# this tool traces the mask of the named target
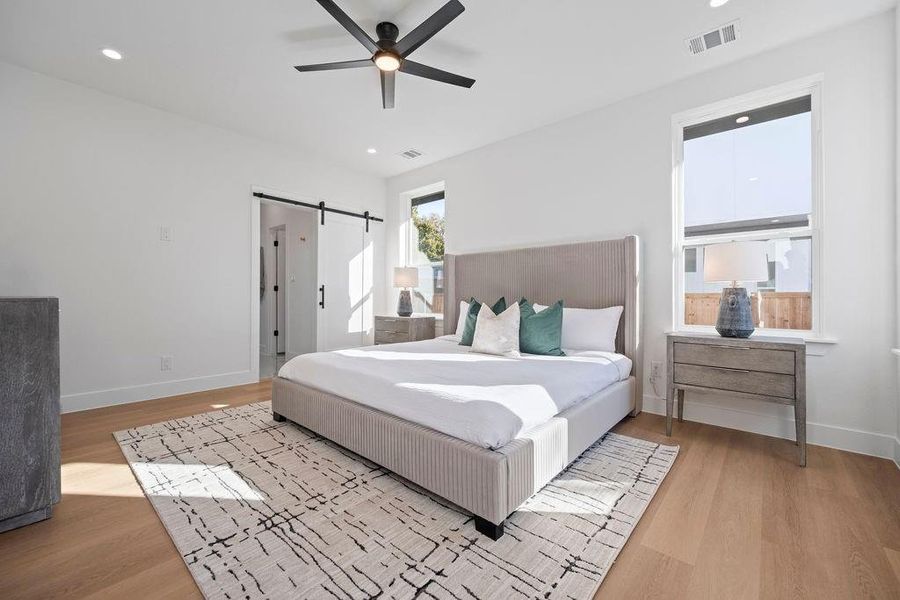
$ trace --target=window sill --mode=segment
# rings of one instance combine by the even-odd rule
[[[838,344],[838,339],[819,336],[811,332],[805,332],[793,330],[757,330],[754,335],[785,338],[802,339],[807,345],[806,355],[811,356],[824,356],[830,347]],[[705,334],[718,335],[714,328],[710,327],[684,327],[676,330],[665,331],[666,334],[674,333],[683,334]]]

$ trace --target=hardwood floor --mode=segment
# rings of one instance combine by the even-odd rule
[[[889,461],[810,445],[807,469],[796,466],[796,448],[791,442],[694,423],[675,423],[672,439],[664,436],[664,418],[646,413],[617,425],[616,432],[682,447],[677,461],[596,596],[601,599],[638,598],[767,598],[900,598],[900,470]],[[270,383],[263,383],[64,415],[62,429],[63,497],[50,520],[0,535],[0,599],[122,598],[202,598],[156,514],[136,483],[111,433],[122,429],[270,398]]]

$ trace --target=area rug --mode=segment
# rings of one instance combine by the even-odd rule
[[[591,599],[676,458],[678,449],[609,432],[506,521],[506,534],[496,542],[475,532],[472,515],[374,464],[290,422],[274,423],[269,402],[262,402],[114,433],[133,471],[207,599],[306,598],[437,598],[441,599],[542,598]]]

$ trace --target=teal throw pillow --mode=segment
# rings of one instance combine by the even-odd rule
[[[561,300],[540,312],[536,312],[530,302],[524,298],[519,301],[520,309],[520,352],[537,355],[566,356],[561,347],[561,338],[563,314],[563,301]]]

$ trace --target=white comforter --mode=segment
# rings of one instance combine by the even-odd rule
[[[560,412],[618,381],[627,379],[633,365],[624,355],[606,352],[576,352],[564,357],[525,355],[518,359],[472,353],[468,347],[459,346],[454,335],[433,340],[359,348],[301,355],[286,363],[278,373],[281,377],[337,395],[486,448],[499,448],[530,429],[544,423]]]

